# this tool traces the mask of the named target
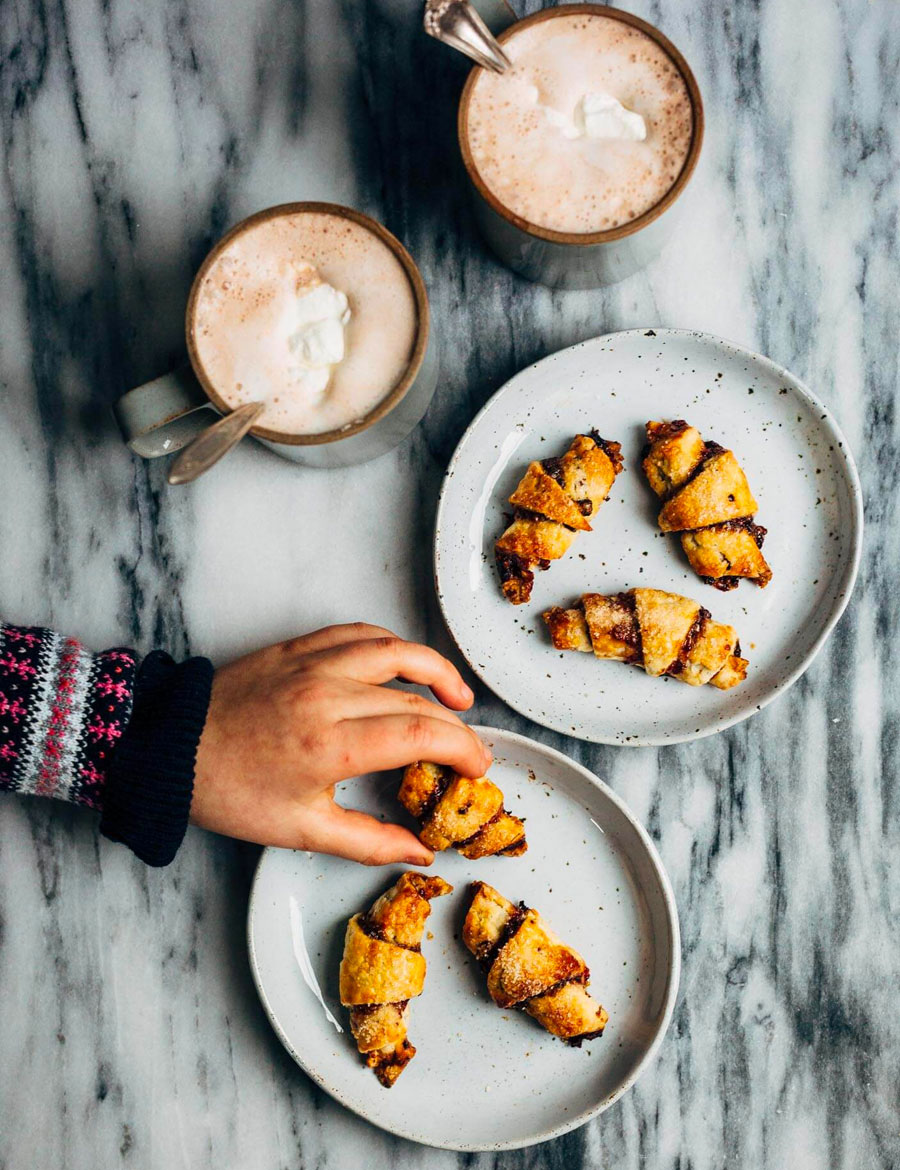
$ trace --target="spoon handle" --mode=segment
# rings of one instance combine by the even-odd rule
[[[424,19],[424,30],[436,39],[458,50],[485,68],[500,73],[511,67],[511,62],[479,14],[467,0],[426,0]]]
[[[247,433],[264,409],[264,403],[256,402],[242,405],[206,429],[181,451],[170,467],[167,477],[169,484],[176,485],[192,482],[209,469],[220,459]]]

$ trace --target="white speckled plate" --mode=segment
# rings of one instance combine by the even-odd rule
[[[680,947],[677,914],[670,884],[649,836],[615,794],[587,770],[561,754],[511,732],[476,727],[495,755],[491,775],[503,789],[509,809],[527,818],[529,851],[521,857],[469,861],[454,851],[439,854],[432,869],[454,885],[454,894],[435,900],[423,946],[429,969],[423,995],[411,1003],[410,1039],[419,1051],[392,1089],[386,1091],[360,1061],[336,990],[347,918],[372,903],[402,873],[402,867],[367,868],[333,858],[284,850],[266,849],[257,868],[249,909],[248,938],[253,977],[270,1021],[291,1055],[320,1086],[349,1108],[391,1132],[425,1144],[456,1150],[494,1150],[524,1146],[562,1134],[604,1110],[629,1088],[661,1043],[672,1013],[679,981]],[[511,898],[537,908],[561,936],[584,955],[591,969],[591,989],[611,1015],[604,1035],[576,1050],[549,1035],[524,1013],[497,1010],[487,995],[484,977],[458,937],[469,900],[467,884],[480,877]],[[355,782],[342,799],[377,816],[411,823],[395,799],[399,775],[383,775]]]
[[[491,398],[466,431],[448,468],[438,508],[435,542],[436,589],[449,630],[472,668],[490,688],[519,712],[552,729],[597,742],[638,746],[676,743],[717,732],[757,712],[803,674],[844,610],[857,574],[863,529],[861,491],[852,457],[831,414],[792,374],[767,359],[707,334],[647,328],[611,334],[563,350],[520,372]],[[775,575],[765,590],[745,581],[728,593],[704,584],[689,568],[676,537],[662,537],[655,522],[660,507],[640,468],[646,420],[686,418],[707,437],[735,450],[760,506],[756,521],[768,529],[764,550]],[[726,692],[647,676],[642,670],[551,647],[540,613],[552,605],[568,605],[585,591],[612,594],[634,586],[656,587],[696,598],[718,619],[735,625],[750,666],[746,682]],[[536,575],[531,602],[515,608],[501,596],[492,545],[504,527],[509,497],[530,460],[563,454],[574,434],[592,428],[622,443],[626,466],[593,522],[594,532],[579,535],[568,555]]]

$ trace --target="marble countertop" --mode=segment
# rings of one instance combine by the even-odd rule
[[[900,8],[861,0],[701,4],[637,0],[630,6],[662,27],[692,61],[705,98],[709,132],[682,229],[659,262],[615,288],[558,294],[514,278],[484,252],[467,211],[454,136],[454,109],[465,65],[420,33],[419,0],[251,0],[20,4],[2,8],[0,248],[0,610],[8,620],[52,624],[98,647],[121,642],[227,656],[335,620],[367,618],[450,651],[431,586],[430,532],[442,470],[471,415],[518,368],[562,346],[619,327],[663,325],[705,329],[747,345],[794,369],[833,408],[860,463],[868,525],[861,578],[846,616],[807,676],[760,716],[712,739],[656,751],[593,747],[537,729],[480,689],[475,719],[524,732],[570,753],[604,777],[650,827],[675,886],[684,938],[684,975],[674,1023],[657,1061],[622,1102],[585,1128],[546,1146],[499,1156],[459,1156],[399,1142],[344,1111],[297,1070],[269,1028],[252,988],[244,942],[245,908],[258,849],[192,831],[172,868],[153,872],[99,836],[92,816],[45,801],[0,801],[0,1166],[88,1168],[476,1168],[670,1167],[855,1168],[900,1165],[900,1122],[898,682],[891,641],[900,631],[897,396],[900,168]],[[424,272],[443,349],[443,379],[424,424],[394,453],[352,472],[306,473],[249,444],[191,490],[167,488],[162,467],[134,460],[118,441],[108,408],[114,397],[182,358],[182,313],[192,273],[209,245],[234,220],[267,204],[306,197],[343,201],[379,217],[407,244]]]

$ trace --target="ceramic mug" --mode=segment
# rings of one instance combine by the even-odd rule
[[[384,399],[363,418],[347,427],[318,434],[289,434],[254,425],[248,433],[282,457],[307,466],[323,468],[347,466],[372,460],[399,444],[421,420],[436,389],[438,374],[436,347],[431,332],[426,288],[416,265],[403,245],[380,223],[357,211],[331,203],[303,202],[280,205],[263,210],[237,224],[212,248],[195,276],[186,310],[186,336],[190,364],[125,393],[113,407],[125,441],[133,452],[147,459],[172,454],[209,426],[216,416],[230,413],[231,408],[225,403],[200,361],[194,339],[197,293],[206,272],[236,236],[263,220],[284,215],[308,212],[342,216],[367,229],[389,247],[407,273],[416,303],[418,324],[412,355],[405,374]]]
[[[687,186],[699,158],[704,130],[703,106],[697,82],[684,57],[662,33],[644,20],[621,10],[594,3],[567,3],[541,10],[518,21],[503,0],[472,0],[474,6],[502,45],[519,31],[541,21],[569,15],[594,14],[615,19],[637,28],[661,46],[682,74],[691,100],[694,130],[686,161],[673,186],[656,205],[636,219],[612,229],[591,233],[574,233],[551,230],[530,223],[506,208],[484,183],[475,164],[468,141],[467,120],[472,91],[482,68],[476,66],[470,73],[463,89],[458,112],[458,135],[460,148],[470,183],[476,218],[488,245],[503,263],[528,279],[554,287],[573,289],[593,288],[617,282],[635,273],[656,256],[671,234],[677,215],[676,203]]]

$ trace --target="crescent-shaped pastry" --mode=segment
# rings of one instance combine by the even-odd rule
[[[765,587],[773,574],[761,550],[767,529],[752,523],[757,506],[744,473],[733,452],[711,442],[704,442],[698,431],[682,419],[668,422],[647,422],[646,429],[648,444],[643,461],[644,471],[654,492],[665,501],[659,515],[659,525],[663,532],[680,532],[682,546],[694,571],[706,582],[722,590],[735,588],[743,576]]]
[[[461,776],[451,768],[428,762],[416,762],[405,769],[398,796],[405,809],[421,822],[420,840],[431,849],[438,852],[452,847],[471,860],[493,855],[518,856],[527,850],[524,822],[505,809],[503,793],[495,783],[486,777],[470,779]]]
[[[422,993],[427,965],[420,949],[425,922],[430,913],[430,899],[452,892],[452,886],[439,877],[407,872],[379,898],[367,913],[354,915],[348,923],[339,979],[340,1002],[350,1009],[351,1030],[361,1054],[383,1086],[390,1088],[417,1051],[407,1039],[408,1001]]]
[[[696,687],[708,683],[719,689],[729,689],[745,680],[748,663],[741,655],[737,632],[733,627],[713,621],[709,612],[698,603],[686,597],[654,589],[637,588],[613,596],[585,593],[575,607],[568,609],[555,607],[542,614],[555,649],[593,652],[597,658],[616,660],[641,666],[651,676],[669,675]]]
[[[474,882],[472,901],[463,925],[463,942],[485,969],[489,994],[499,1008],[522,1008],[551,1033],[576,1046],[602,1034],[609,1014],[588,994],[589,970],[583,958],[554,934],[536,911],[520,903],[517,907],[486,883]]]
[[[495,543],[496,563],[503,593],[514,604],[522,604],[530,599],[535,568],[548,569],[550,561],[563,557],[579,531],[591,531],[590,519],[607,497],[616,476],[623,468],[620,444],[601,438],[595,430],[588,435],[576,435],[565,455],[532,463],[509,500],[514,509],[512,522]]]

